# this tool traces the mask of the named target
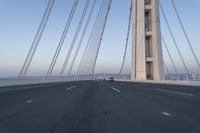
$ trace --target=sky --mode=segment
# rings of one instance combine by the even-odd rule
[[[0,0],[0,77],[10,77],[18,75],[18,74],[23,63],[26,55],[30,47],[39,24],[47,4],[48,0]],[[126,38],[128,21],[130,4],[130,0],[113,0],[105,31],[96,66],[96,73],[118,73],[122,60]],[[57,46],[74,0],[56,0],[52,13],[50,17],[43,36],[41,40],[37,51],[29,70],[28,75],[36,76],[45,75],[49,66],[54,53]],[[200,46],[199,42],[200,28],[199,26],[200,22],[200,18],[198,14],[200,2],[199,0],[175,0],[178,9],[189,36],[198,58],[200,60]],[[175,15],[175,13],[169,0],[160,0],[162,4],[171,25],[179,46],[183,54],[187,64],[191,72],[198,70],[185,39]],[[67,52],[69,46],[71,42],[84,6],[85,0],[80,0],[77,10],[62,50],[55,68],[54,74],[57,74],[60,70]],[[165,38],[174,59],[179,69],[183,72],[183,66],[181,63],[176,51],[172,40],[166,27],[166,25],[161,15],[161,31]],[[77,67],[86,43],[96,14],[100,4],[100,0],[98,0],[95,11],[82,47],[81,46],[81,51],[75,66]],[[173,72],[169,58],[167,57],[165,49],[163,51],[164,55],[164,59],[171,72]]]

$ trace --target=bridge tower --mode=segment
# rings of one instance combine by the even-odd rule
[[[132,23],[133,31],[133,36],[132,57],[132,80],[164,80],[164,74],[163,57],[161,41],[160,21],[159,6],[159,0],[134,0],[132,1],[133,19]]]

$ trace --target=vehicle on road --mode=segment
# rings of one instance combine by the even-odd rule
[[[113,77],[110,77],[108,81],[110,82],[114,82],[115,81]]]

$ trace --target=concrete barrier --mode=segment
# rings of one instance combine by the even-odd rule
[[[130,82],[146,83],[163,84],[168,84],[175,85],[179,85],[194,86],[200,86],[200,81],[180,81],[166,80],[160,80],[162,81],[154,80],[156,81],[152,80],[154,81],[148,80],[140,80],[136,81],[126,80],[118,80],[116,81]]]
[[[74,81],[76,80],[70,79],[47,79],[49,80],[45,79],[19,79],[21,80],[15,79],[0,79],[0,87],[7,86],[25,85],[34,84],[39,84],[52,83],[61,82]],[[157,81],[145,80],[136,81],[126,80],[118,80],[116,81],[131,82],[146,83],[163,84],[179,85],[194,86],[200,86],[200,81],[180,81],[164,80],[160,81],[156,80]]]
[[[49,80],[45,79],[19,79],[21,80],[17,79],[0,79],[0,87],[7,86],[11,86],[22,85],[37,84],[52,83],[61,82],[72,81],[74,80],[59,79],[47,79]]]

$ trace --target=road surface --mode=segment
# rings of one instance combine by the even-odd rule
[[[196,87],[181,86],[137,83],[114,82],[100,81],[93,82],[91,81],[82,81],[78,82],[69,82],[31,85],[7,87],[0,87],[0,133],[200,133],[200,88]]]

